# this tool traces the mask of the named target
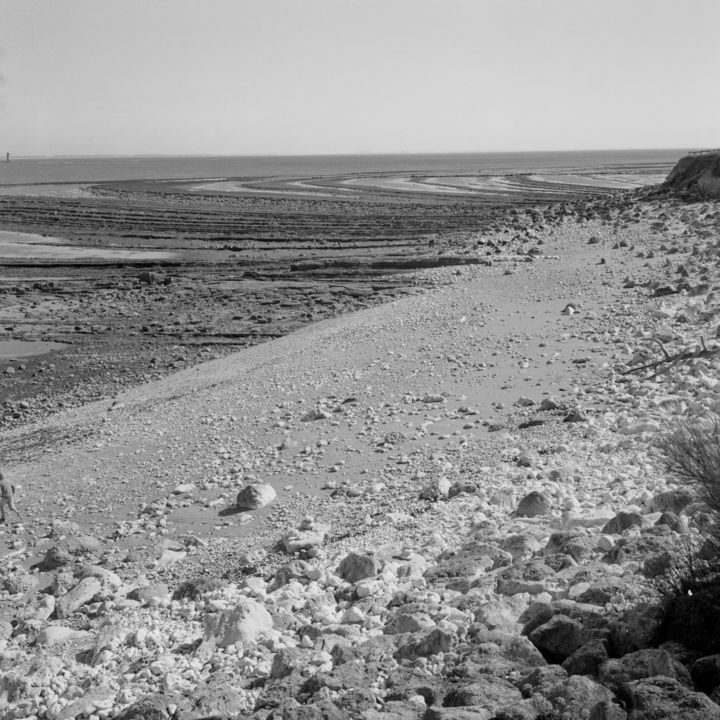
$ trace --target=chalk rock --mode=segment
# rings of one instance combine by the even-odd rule
[[[102,589],[102,583],[97,577],[88,577],[83,579],[69,591],[57,600],[55,608],[56,616],[60,619],[66,618],[91,600]]]
[[[311,518],[305,518],[301,524],[297,529],[293,529],[285,533],[282,538],[282,542],[287,552],[292,554],[303,550],[307,551],[318,547],[323,544],[328,534],[330,529],[328,525],[317,523]]]
[[[143,605],[149,605],[154,606],[169,598],[170,592],[168,586],[164,583],[159,582],[135,588],[127,595],[131,599],[136,600]]]
[[[236,502],[236,507],[240,510],[255,510],[267,505],[277,498],[277,494],[274,488],[268,483],[254,482],[240,489],[237,495]]]
[[[93,636],[89,631],[76,630],[66,626],[62,625],[49,624],[38,633],[38,641],[41,645],[50,646],[60,645],[72,643],[81,640],[88,640]]]
[[[107,686],[90,688],[84,695],[69,704],[55,716],[55,720],[72,720],[79,717],[87,717],[94,714],[101,710],[108,710],[112,708],[114,699],[117,691]]]
[[[433,500],[437,500],[443,498],[447,498],[451,487],[451,484],[448,478],[441,476],[434,480],[425,487],[420,494],[420,499]]]
[[[216,640],[218,646],[224,648],[239,641],[245,645],[252,645],[262,636],[270,632],[273,628],[272,617],[263,605],[249,598],[242,598],[233,608],[220,612],[207,614],[205,622],[205,638]]]

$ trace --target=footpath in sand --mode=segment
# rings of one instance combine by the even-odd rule
[[[720,306],[714,292],[718,211],[714,205],[662,205],[646,203],[601,220],[569,220],[534,235],[535,252],[500,256],[490,265],[432,272],[450,285],[327,322],[182,373],[4,435],[5,473],[16,485],[24,522],[5,527],[0,626],[0,698],[7,718],[367,718],[640,718],[642,707],[677,717],[720,718],[720,709],[688,670],[699,657],[675,638],[658,650],[657,594],[651,580],[667,568],[685,538],[697,538],[695,517],[706,516],[705,507],[664,473],[655,444],[679,419],[712,409],[719,396],[716,355],[675,364],[656,378],[620,371],[662,357],[654,338],[676,351],[690,347],[704,334],[712,349]],[[278,496],[259,510],[238,511],[238,491],[255,483],[261,496]],[[678,714],[681,706],[697,708],[697,714]]]

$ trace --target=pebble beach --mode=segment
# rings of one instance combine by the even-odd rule
[[[519,212],[525,229],[488,262],[422,270],[424,291],[305,327],[291,334],[4,432],[4,473],[15,483],[21,516],[0,527],[0,716],[10,719],[257,718],[482,720],[720,718],[720,673],[701,673],[709,662],[685,644],[678,628],[663,627],[658,580],[688,545],[701,542],[709,511],[694,488],[681,484],[663,466],[662,442],[680,423],[713,414],[720,401],[717,276],[718,203],[637,197],[541,223],[528,211]]]

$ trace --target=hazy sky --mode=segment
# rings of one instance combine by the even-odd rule
[[[631,148],[720,147],[720,41],[720,0],[0,0],[0,151],[16,154],[202,154],[424,152]]]

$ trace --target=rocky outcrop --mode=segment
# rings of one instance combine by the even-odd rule
[[[681,158],[666,180],[664,187],[674,194],[684,198],[693,200],[720,199],[720,150],[701,153],[694,153]]]

